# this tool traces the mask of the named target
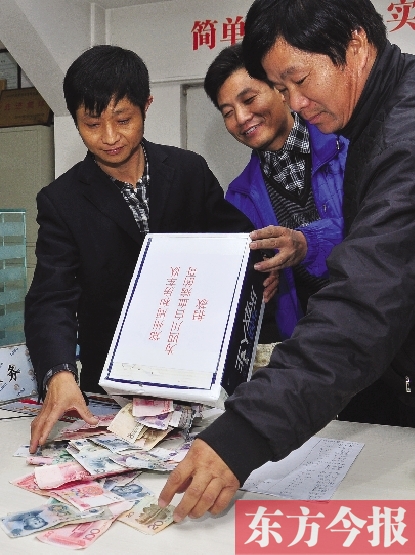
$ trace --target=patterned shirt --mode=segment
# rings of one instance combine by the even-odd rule
[[[305,185],[305,181],[306,161],[310,154],[310,146],[308,130],[304,123],[296,113],[293,113],[294,119],[294,124],[282,148],[276,151],[259,151],[259,155],[261,162],[262,171],[270,182],[281,186],[287,191],[292,193],[294,197],[300,197]]]
[[[150,180],[148,158],[144,146],[142,145],[143,152],[145,160],[145,166],[143,175],[138,181],[135,188],[129,183],[118,180],[111,176],[108,176],[119,189],[132,212],[135,220],[141,232],[145,235],[149,232],[149,210],[148,195],[147,193]]]
[[[294,124],[286,141],[282,148],[276,151],[258,151],[266,186],[272,206],[277,218],[279,225],[291,229],[297,229],[320,219],[315,203],[311,183],[311,157],[309,133],[304,121],[294,112]],[[304,312],[306,307],[309,296],[328,284],[327,279],[314,276],[301,264],[292,268],[296,284],[297,293]]]

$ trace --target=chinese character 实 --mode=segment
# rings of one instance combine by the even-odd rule
[[[341,522],[344,528],[340,529],[336,529],[334,528],[329,531],[334,532],[346,532],[348,535],[346,539],[343,544],[344,547],[350,547],[355,539],[360,533],[360,529],[368,522],[357,517],[351,512],[351,507],[341,506],[336,516],[330,524],[325,528],[329,529]],[[354,527],[351,527],[353,523]]]
[[[266,547],[269,545],[270,535],[274,538],[277,543],[282,543],[282,536],[277,532],[273,530],[282,526],[277,522],[270,523],[271,519],[265,517],[283,516],[283,513],[279,510],[277,510],[273,513],[266,513],[267,507],[259,506],[255,514],[250,513],[246,513],[246,516],[254,516],[249,526],[253,531],[251,535],[245,543],[246,544],[256,541],[261,547]]]
[[[406,2],[406,0],[400,0],[400,3],[391,3],[387,9],[391,13],[393,20],[388,20],[388,22],[398,22],[397,26],[392,29],[391,28],[391,32],[397,30],[401,28],[407,23],[411,28],[415,30],[415,17],[410,18],[409,16],[412,9],[415,8],[415,1],[411,2]]]
[[[9,381],[13,381],[12,380],[16,381],[17,377],[17,374],[21,373],[19,372],[21,371],[17,369],[15,365],[11,364],[8,367],[7,375],[10,377]]]
[[[234,23],[231,18],[226,18],[226,23],[223,23],[223,37],[221,40],[221,42],[229,41],[231,45],[236,44],[237,40],[241,40],[244,36],[245,32],[245,23],[243,20],[243,16],[236,16]]]
[[[195,21],[192,29],[193,39],[193,50],[198,50],[199,47],[205,45],[211,49],[215,48],[216,44],[216,28],[217,20],[206,20],[204,21]]]

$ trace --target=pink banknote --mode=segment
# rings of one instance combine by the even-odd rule
[[[133,399],[133,406],[132,413],[134,417],[155,416],[164,414],[169,413],[174,411],[173,401],[169,400],[147,398],[143,397],[137,398],[137,397]]]

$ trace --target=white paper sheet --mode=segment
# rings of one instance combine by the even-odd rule
[[[329,500],[347,473],[364,444],[353,442],[313,437],[283,460],[276,462],[269,462],[252,472],[241,489],[253,492],[277,496],[289,499],[312,500]]]

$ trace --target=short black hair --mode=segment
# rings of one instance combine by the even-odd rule
[[[224,48],[213,61],[208,68],[204,81],[204,90],[215,106],[219,109],[219,105],[217,100],[220,89],[228,78],[236,71],[240,69],[246,69],[245,60],[244,60],[242,43],[239,42]],[[272,88],[273,86],[265,76],[262,80]]]
[[[204,81],[204,90],[218,110],[219,108],[217,98],[220,89],[226,80],[237,70],[245,67],[245,63],[243,57],[242,43],[235,43],[235,44],[227,47],[222,50],[209,66]]]
[[[300,50],[329,56],[335,65],[342,66],[346,64],[346,50],[352,38],[353,31],[360,29],[364,30],[370,43],[374,45],[378,52],[382,51],[387,41],[386,27],[381,16],[369,0],[255,0],[251,6],[246,17],[243,44],[243,53],[247,70],[254,78],[263,79],[266,75],[262,67],[262,60],[280,37],[290,45]]]
[[[76,111],[80,106],[84,106],[86,110],[99,116],[107,107],[113,99],[117,102],[124,98],[128,99],[132,104],[139,107],[144,115],[145,107],[150,94],[149,77],[147,67],[141,58],[134,52],[117,46],[105,45],[98,45],[89,49],[79,56],[70,66],[63,81],[63,90],[68,109],[76,124]]]

